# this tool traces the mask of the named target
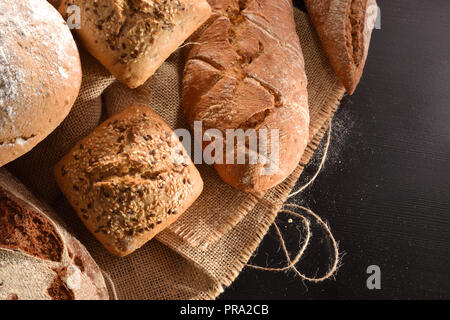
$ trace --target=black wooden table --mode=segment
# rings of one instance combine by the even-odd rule
[[[302,283],[292,272],[279,274],[245,269],[233,285],[222,294],[221,299],[433,299],[450,299],[450,0],[422,0],[377,0],[381,10],[381,30],[375,30],[364,76],[355,94],[345,98],[334,122],[330,156],[323,171],[313,186],[291,201],[309,207],[328,221],[345,254],[342,265],[335,279],[318,284]],[[314,229],[315,241],[299,265],[299,269],[310,275],[323,273],[329,253],[327,241],[320,242],[322,231]],[[253,263],[280,266],[281,254],[273,229],[259,249]],[[287,223],[288,216],[282,214],[278,220],[292,250],[298,245],[299,229],[295,223]],[[380,266],[381,273],[381,290],[369,290],[366,286],[367,268],[372,265]],[[306,170],[303,179],[307,179],[317,167],[318,158]],[[302,9],[301,1],[293,1]]]

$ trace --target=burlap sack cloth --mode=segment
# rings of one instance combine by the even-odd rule
[[[130,90],[117,82],[88,54],[81,52],[84,76],[81,93],[69,116],[55,132],[31,152],[8,166],[28,186],[54,206],[80,240],[84,243],[103,270],[110,274],[120,299],[214,299],[236,278],[260,243],[301,173],[305,164],[309,161],[324,134],[345,91],[329,65],[307,16],[302,12],[296,9],[295,16],[306,63],[311,118],[310,143],[301,163],[292,175],[282,184],[264,194],[252,195],[238,191],[223,183],[212,167],[203,165],[199,169],[205,182],[205,188],[199,200],[174,224],[133,254],[125,258],[118,258],[111,255],[91,236],[59,192],[51,173],[52,167],[76,142],[90,132],[106,117],[135,101],[147,104],[157,111],[173,128],[186,127],[180,99],[181,81],[183,66],[181,50],[171,56],[145,86],[135,90]]]

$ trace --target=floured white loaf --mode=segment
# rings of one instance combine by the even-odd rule
[[[29,151],[54,130],[68,114],[78,94],[81,82],[81,68],[78,50],[70,31],[60,14],[46,0],[0,0],[0,167]]]

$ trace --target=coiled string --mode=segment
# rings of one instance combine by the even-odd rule
[[[285,204],[283,208],[280,212],[287,213],[300,219],[306,233],[302,242],[301,242],[299,250],[292,260],[286,246],[283,236],[277,223],[274,223],[275,230],[278,236],[288,264],[284,267],[274,268],[276,267],[265,267],[249,264],[245,265],[248,267],[259,270],[273,272],[282,272],[292,270],[303,280],[315,283],[321,282],[334,276],[339,267],[340,262],[338,244],[333,235],[327,223],[323,221],[320,217],[311,210],[303,206],[292,204]],[[333,251],[330,266],[326,273],[320,277],[309,277],[298,270],[296,266],[303,256],[311,241],[312,234],[311,231],[311,219],[317,223],[326,233],[332,245]],[[288,197],[288,199],[297,195],[313,184],[323,168],[327,158],[332,134],[332,123],[330,120],[327,139],[322,158],[319,167],[311,180],[297,190],[292,192]],[[299,209],[302,212],[296,212],[288,209],[291,208]]]

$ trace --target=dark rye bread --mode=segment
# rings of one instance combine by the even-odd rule
[[[20,250],[39,258],[57,262],[61,261],[61,257],[63,249],[63,242],[56,230],[49,220],[34,210],[23,201],[19,199],[2,187],[0,187],[0,223],[1,227],[0,232],[0,246],[4,248]]]
[[[166,123],[149,106],[133,105],[109,118],[91,134],[77,144],[55,167],[55,177],[61,189],[86,226],[103,245],[112,253],[118,256],[128,255],[143,245],[163,229],[175,221],[199,196],[203,188],[203,180],[177,137]]]
[[[361,78],[368,53],[372,31],[376,20],[377,10],[377,5],[375,0],[306,0],[305,3],[312,21],[332,66],[349,94],[353,94]]]
[[[108,299],[108,293],[100,270],[84,247],[71,235],[67,231],[51,209],[39,201],[22,185],[4,169],[0,169],[0,300],[7,299],[51,299],[55,300],[66,299]]]
[[[68,19],[67,8],[72,5],[77,5],[81,12],[81,27],[75,30],[86,49],[106,67],[117,79],[132,88],[142,85],[177,48],[204,22],[209,18],[211,11],[206,0],[64,0],[59,6],[59,12]]]
[[[303,55],[295,28],[292,3],[287,0],[209,0],[214,13],[209,21],[190,38],[191,45],[185,49],[187,61],[184,72],[183,87],[183,106],[190,125],[194,126],[194,121],[202,121],[204,130],[217,129],[224,134],[227,129],[255,129],[258,133],[262,129],[279,129],[279,163],[272,162],[253,164],[237,164],[236,158],[233,164],[215,164],[215,168],[223,180],[234,187],[247,192],[260,192],[275,186],[281,182],[297,167],[306,146],[309,135],[309,114],[306,76]],[[256,150],[251,150],[246,146],[238,146],[247,156]],[[273,169],[270,174],[262,171],[269,168]],[[267,144],[272,145],[270,135]]]

